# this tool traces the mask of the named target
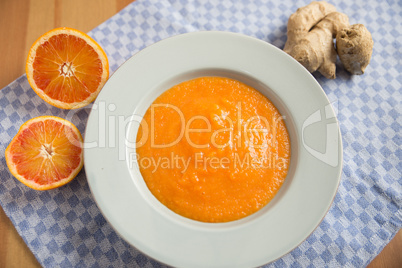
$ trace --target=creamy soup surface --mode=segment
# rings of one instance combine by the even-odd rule
[[[148,188],[159,201],[174,212],[190,219],[205,222],[227,222],[243,218],[254,213],[271,201],[282,185],[287,175],[290,162],[290,141],[284,120],[274,105],[263,95],[253,88],[237,80],[221,77],[201,77],[181,83],[166,91],[155,100],[144,115],[137,136],[137,163]]]

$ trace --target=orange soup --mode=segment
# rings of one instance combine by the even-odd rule
[[[144,115],[137,136],[137,163],[148,188],[159,201],[174,212],[188,218],[204,222],[226,222],[239,219],[254,213],[266,205],[276,194],[285,180],[290,162],[290,140],[283,118],[273,104],[257,90],[239,81],[221,77],[202,77],[178,84],[165,92],[156,99]]]

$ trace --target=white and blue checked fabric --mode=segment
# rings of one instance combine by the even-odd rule
[[[367,265],[393,237],[402,225],[402,161],[401,139],[402,37],[402,4],[396,0],[379,1],[371,0],[361,0],[351,1],[341,0],[333,3],[338,10],[348,15],[352,24],[359,23],[366,25],[374,38],[374,49],[371,62],[363,76],[351,76],[338,63],[336,80],[328,80],[318,74],[314,74],[338,112],[344,150],[344,158],[341,182],[333,204],[323,221],[308,239],[291,252],[266,267],[361,267]],[[40,99],[29,86],[25,74],[0,91],[0,203],[22,237],[43,267],[163,267],[160,263],[145,256],[118,236],[101,214],[91,194],[83,171],[69,184],[58,189],[42,192],[32,190],[17,181],[9,172],[4,157],[4,150],[22,124],[28,119],[42,115],[52,115],[66,117],[68,112],[51,106]],[[299,7],[308,4],[308,0],[298,1],[248,0],[236,1],[137,0],[89,33],[105,50],[108,55],[112,72],[136,52],[155,42],[173,35],[200,30],[216,30],[236,32],[251,35],[283,49],[286,39],[286,26],[289,15]],[[83,134],[89,110],[84,108],[74,113],[73,122]]]

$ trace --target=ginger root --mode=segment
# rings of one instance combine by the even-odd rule
[[[355,31],[360,31],[358,27],[354,27],[350,28],[349,19],[345,14],[337,12],[335,6],[323,1],[321,2],[313,2],[306,6],[299,9],[291,15],[288,21],[288,25],[287,34],[288,38],[283,50],[304,66],[308,71],[313,72],[318,71],[327,78],[334,79],[336,76],[336,67],[337,51],[335,50],[334,39],[344,29],[350,29],[348,33]],[[354,74],[360,73],[356,69],[360,66],[364,66],[362,73],[367,65],[372,53],[366,53],[368,46],[359,45],[355,42],[364,42],[367,36],[366,32],[360,35],[356,33],[356,35],[339,35],[340,41],[340,45],[337,46],[338,52],[342,54],[341,61],[345,60],[345,65],[347,70]],[[350,48],[352,45],[354,49],[347,50],[346,47]],[[355,63],[355,60],[359,60],[360,65]],[[359,55],[364,52],[365,56]],[[350,57],[351,53],[355,56]]]
[[[336,46],[338,55],[346,70],[353,74],[357,74],[358,75],[363,74],[365,69],[369,63],[372,54],[373,46],[373,41],[372,37],[370,33],[364,25],[360,24],[355,24],[338,32],[336,36]]]

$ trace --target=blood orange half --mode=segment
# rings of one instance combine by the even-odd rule
[[[109,68],[107,56],[99,44],[86,34],[80,31],[73,29],[64,27],[54,29],[41,36],[32,46],[29,52],[26,64],[26,70],[27,78],[33,90],[44,100],[48,103],[54,106],[65,109],[70,109],[79,108],[87,105],[95,99],[109,77]]]
[[[32,188],[38,190],[46,190],[59,187],[71,181],[79,172],[83,166],[83,139],[78,129],[70,122],[64,119],[53,116],[40,116],[27,121],[22,126],[5,151],[5,158],[10,171],[19,181]]]

